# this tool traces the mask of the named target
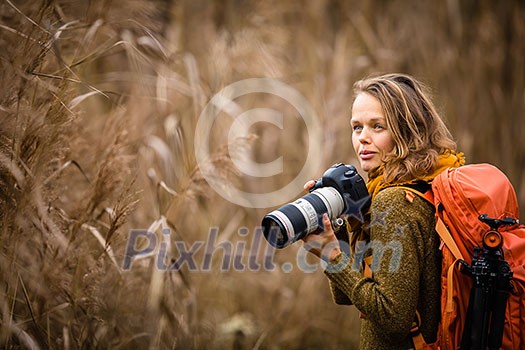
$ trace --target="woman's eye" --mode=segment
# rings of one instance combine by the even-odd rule
[[[380,124],[375,124],[374,128],[377,129],[384,129],[382,125]]]
[[[353,131],[359,131],[363,128],[359,125],[355,125],[352,127]]]

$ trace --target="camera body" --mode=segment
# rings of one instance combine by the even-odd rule
[[[352,200],[357,201],[368,196],[369,194],[364,179],[359,174],[353,165],[346,165],[342,163],[337,163],[326,170],[321,179],[317,180],[314,186],[310,191],[311,192],[319,188],[326,187],[334,187],[338,192],[344,196],[349,196]],[[345,202],[345,211],[350,208],[347,208],[348,204]]]
[[[271,245],[277,248],[284,248],[311,233],[323,227],[322,216],[325,212],[332,220],[347,212],[357,212],[368,208],[370,201],[362,200],[369,197],[365,182],[354,166],[337,163],[327,170],[306,195],[273,211],[265,216],[262,221],[262,225],[264,236]]]

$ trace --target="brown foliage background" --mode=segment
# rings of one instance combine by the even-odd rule
[[[267,209],[244,208],[225,201],[208,186],[196,164],[193,148],[195,128],[199,115],[211,97],[228,84],[245,78],[270,77],[291,85],[309,100],[324,125],[319,174],[335,161],[353,162],[348,122],[352,82],[369,74],[396,71],[413,74],[426,83],[469,162],[493,162],[509,176],[517,191],[521,207],[525,208],[525,120],[525,4],[520,1],[378,1],[240,1],[236,0],[150,1],[137,0],[91,1],[26,1],[4,0],[0,3],[0,186],[0,344],[5,348],[256,348],[356,348],[359,322],[356,309],[333,305],[322,273],[282,272],[280,264],[293,261],[301,249],[295,245],[275,254],[275,271],[220,271],[221,251],[214,255],[211,272],[161,271],[155,268],[155,256],[135,261],[130,271],[120,271],[130,229],[148,229],[164,240],[163,230],[171,233],[169,239],[190,245],[206,238],[210,227],[219,228],[218,240],[246,244],[245,256],[255,229]],[[236,141],[232,149],[267,162],[282,154],[288,166],[284,174],[264,182],[244,176],[234,166],[220,136],[232,123],[224,115],[213,129],[211,161],[219,179],[231,181],[246,189],[274,190],[289,182],[303,164],[307,145],[304,124],[292,121],[283,132],[261,122],[248,137]],[[271,105],[286,110],[282,100],[262,97],[238,101],[242,109]],[[177,250],[171,249],[168,258],[177,259]],[[238,230],[247,227],[248,237]]]

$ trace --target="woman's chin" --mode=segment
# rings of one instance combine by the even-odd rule
[[[379,164],[375,164],[375,162],[367,161],[361,161],[360,163],[362,171],[366,173],[368,173],[379,166]]]

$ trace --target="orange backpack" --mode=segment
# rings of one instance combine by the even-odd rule
[[[479,272],[486,275],[492,272],[479,262],[486,250],[474,255],[475,247],[480,252],[484,240],[496,255],[501,253],[512,273],[510,293],[504,306],[504,323],[501,348],[510,350],[525,349],[525,227],[518,223],[510,224],[512,218],[518,220],[519,212],[516,194],[508,178],[494,166],[487,164],[474,164],[446,170],[435,178],[432,183],[432,189],[423,194],[408,188],[411,192],[415,192],[431,202],[436,208],[436,229],[442,240],[442,266],[441,321],[438,334],[438,344],[440,349],[453,350],[462,348],[473,349],[472,344],[467,347],[461,345],[464,328],[470,324],[473,328],[481,322],[478,316],[467,319],[470,295],[474,280],[476,280],[476,300],[484,300],[480,297],[484,290],[489,290],[492,286],[480,283]],[[494,219],[509,221],[508,225],[501,226],[496,231],[479,219],[482,214]],[[464,273],[473,263],[479,265],[475,268],[478,273],[475,278]],[[486,305],[496,305],[496,299],[502,300],[501,293],[486,300]],[[485,321],[488,325],[484,329],[490,328],[491,320],[489,316]],[[498,247],[498,236],[503,239],[502,247]],[[483,306],[478,302],[476,316]],[[478,334],[474,337],[485,337],[489,334]],[[488,348],[498,348],[492,345]]]

